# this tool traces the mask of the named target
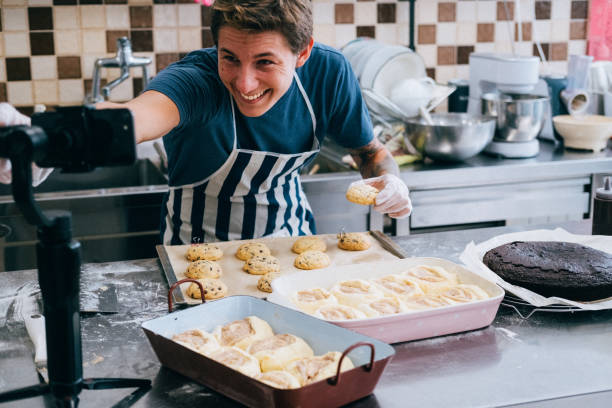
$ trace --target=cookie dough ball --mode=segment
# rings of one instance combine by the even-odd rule
[[[300,388],[300,384],[296,377],[289,373],[285,371],[269,371],[261,374],[255,377],[256,379],[273,387],[280,389],[291,389]]]
[[[374,187],[364,183],[358,183],[350,185],[346,193],[346,198],[350,201],[357,204],[366,205],[371,205],[375,204],[376,197],[380,191]]]
[[[302,253],[295,258],[294,262],[294,266],[300,269],[306,270],[310,270],[323,268],[329,266],[331,262],[329,256],[323,252],[319,251],[309,250]]]
[[[272,329],[267,322],[255,316],[248,316],[246,318],[232,322],[223,326],[219,326],[212,332],[222,346],[234,346],[239,348],[245,350],[255,341],[270,337],[274,335]]]
[[[302,339],[291,334],[277,334],[277,335],[256,341],[251,344],[247,350],[247,352],[257,358],[260,363],[260,367],[262,372],[281,370],[288,364],[293,361],[301,358],[310,357],[314,355],[313,351],[307,343]]]
[[[286,367],[286,371],[295,376],[300,382],[302,386],[309,384],[334,376],[336,373],[341,353],[333,351],[321,356],[318,356],[297,360],[291,363]],[[346,371],[355,367],[352,362],[346,355],[341,366],[341,371]]]
[[[362,303],[371,301],[382,298],[384,297],[384,293],[370,282],[360,279],[356,279],[352,280],[347,280],[339,282],[332,287],[330,291],[337,299],[339,303],[350,306],[357,307]]]
[[[185,275],[190,278],[197,279],[208,278],[217,279],[222,275],[222,271],[221,267],[217,262],[208,260],[199,260],[190,263],[187,268]]]
[[[325,305],[334,304],[338,303],[337,299],[328,291],[322,288],[312,288],[295,292],[291,297],[291,301],[302,311],[311,314],[319,308]]]
[[[203,244],[192,244],[188,249],[186,255],[187,260],[191,261],[202,260],[209,260],[214,261],[218,260],[223,256],[223,252],[220,247],[214,244],[209,244],[205,243]]]
[[[256,255],[247,260],[242,269],[250,274],[257,275],[263,275],[267,273],[276,273],[280,272],[280,263],[278,259],[270,255],[264,255],[262,256]]]
[[[209,355],[210,358],[233,369],[238,371],[250,377],[256,377],[261,373],[258,360],[241,349],[236,347],[229,347],[221,347]]]
[[[340,249],[352,251],[360,251],[368,249],[371,246],[370,241],[364,233],[353,232],[351,233],[342,233],[338,235],[338,246]]]
[[[238,249],[236,253],[236,257],[241,260],[246,261],[255,256],[267,256],[271,254],[270,250],[265,244],[258,242],[248,242],[241,245]]]
[[[227,285],[219,279],[204,278],[198,280],[202,285],[204,289],[205,300],[212,300],[221,298],[227,295],[228,289]],[[195,283],[191,283],[187,289],[186,292],[187,295],[194,299],[201,299],[201,292],[199,286]]]
[[[416,265],[401,273],[401,274],[412,278],[422,287],[425,293],[436,292],[442,291],[454,285],[458,284],[457,276],[453,273],[447,271],[443,268],[438,266],[424,265]]]
[[[292,251],[297,254],[300,254],[308,250],[314,250],[324,252],[326,251],[327,247],[325,242],[322,238],[314,236],[305,236],[297,239],[294,243],[292,247]]]
[[[257,284],[257,288],[261,291],[263,292],[272,293],[273,291],[271,284],[273,280],[280,276],[280,272],[270,272],[272,273],[267,273],[260,277]]]
[[[335,321],[348,320],[364,318],[367,316],[363,312],[353,307],[345,305],[339,304],[333,304],[320,307],[314,312],[314,316],[324,320]]]
[[[172,340],[203,355],[208,355],[219,348],[220,346],[216,338],[211,334],[198,329],[194,329],[173,336]]]

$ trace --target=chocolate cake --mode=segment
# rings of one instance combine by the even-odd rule
[[[492,249],[487,252],[483,259],[484,264],[506,281],[512,284],[526,288],[546,297],[555,296],[578,301],[587,301],[604,299],[612,296],[612,254],[574,243],[550,241],[531,241],[527,242],[515,241]]]

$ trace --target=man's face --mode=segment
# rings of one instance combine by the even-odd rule
[[[255,34],[225,26],[219,30],[218,41],[218,67],[220,78],[234,98],[239,109],[245,116],[252,117],[261,116],[271,108],[284,94],[289,88],[292,82],[294,69],[304,63],[308,57],[311,46],[297,56],[292,52],[283,36],[279,32],[269,31]]]

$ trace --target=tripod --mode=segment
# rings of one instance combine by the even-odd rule
[[[81,259],[80,252],[80,243],[72,239],[71,212],[54,210],[42,212],[33,198],[31,162],[41,157],[50,145],[46,132],[38,127],[16,126],[0,130],[0,157],[7,157],[11,159],[12,167],[12,188],[15,201],[28,222],[38,227],[37,234],[39,240],[37,247],[38,278],[42,296],[46,328],[49,383],[30,386],[0,394],[0,403],[49,394],[53,395],[56,407],[77,407],[79,400],[78,395],[84,389],[97,390],[104,389],[137,387],[138,389],[114,406],[127,408],[151,388],[151,381],[146,379],[96,378],[83,379],[82,353],[79,310],[79,286]]]

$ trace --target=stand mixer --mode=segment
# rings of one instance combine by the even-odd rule
[[[532,56],[522,56],[505,54],[483,53],[471,53],[469,59],[469,67],[470,71],[469,86],[468,113],[475,115],[492,113],[489,104],[483,104],[482,97],[486,95],[513,95],[512,99],[520,103],[525,102],[531,106],[527,109],[536,109],[529,114],[544,114],[539,112],[542,101],[536,98],[534,103],[528,102],[529,96],[539,82],[539,58]],[[498,116],[497,130],[493,141],[485,148],[484,152],[507,158],[523,158],[536,156],[539,152],[539,142],[535,137],[541,128],[533,129],[538,124],[533,121],[534,117],[522,116],[520,111],[525,111],[524,106],[517,106],[517,110],[507,113],[501,124],[502,117]],[[529,125],[536,134],[531,137],[521,137],[519,128],[514,134],[508,126],[511,119],[516,124],[522,125],[529,121]],[[497,112],[496,116],[503,113]]]

